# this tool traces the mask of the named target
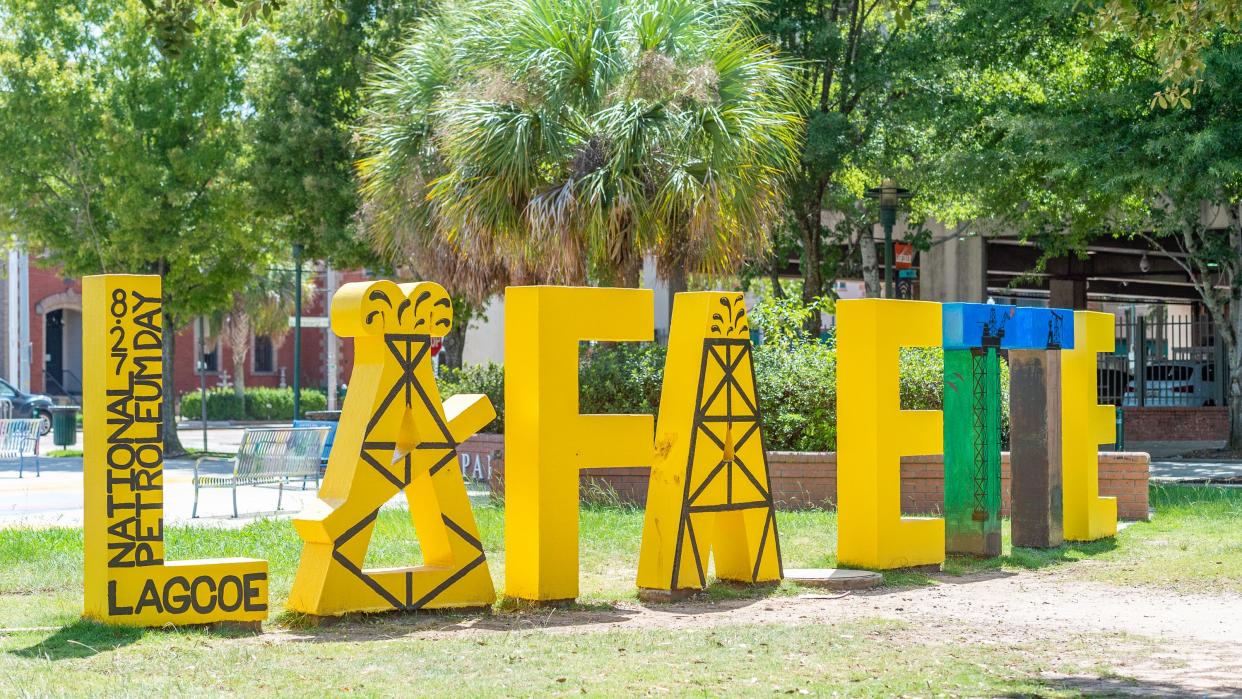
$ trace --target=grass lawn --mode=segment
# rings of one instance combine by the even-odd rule
[[[1066,649],[1089,640],[1068,638],[1062,643],[962,645],[936,642],[903,622],[872,620],[810,624],[787,618],[771,624],[712,625],[710,601],[703,603],[703,627],[669,628],[524,629],[512,620],[560,613],[543,611],[513,612],[498,603],[498,618],[438,615],[414,630],[402,614],[359,619],[317,629],[300,629],[283,610],[301,545],[289,521],[264,520],[239,530],[175,527],[167,529],[167,559],[249,556],[269,560],[272,614],[265,636],[236,638],[194,630],[145,632],[78,622],[81,600],[81,531],[73,529],[0,530],[0,695],[262,692],[305,694],[350,690],[369,695],[405,690],[424,694],[673,693],[841,693],[852,695],[933,694],[1074,694],[1073,689],[1045,681],[1046,673],[1092,672],[1066,659]],[[953,557],[944,568],[951,574],[996,569],[1019,571],[1088,560],[1088,565],[1064,565],[1059,573],[1122,585],[1157,586],[1183,591],[1242,590],[1242,490],[1196,487],[1152,486],[1153,521],[1129,525],[1112,541],[1067,545],[1051,551],[1017,550],[989,562]],[[641,510],[593,506],[581,511],[581,613],[607,618],[634,600],[634,579],[642,521]],[[835,562],[835,513],[782,511],[778,518],[786,567],[831,567]],[[381,513],[366,565],[408,565],[418,547],[403,510]],[[475,510],[497,590],[503,590],[503,508],[484,504]],[[803,593],[788,583],[758,593],[717,586],[708,599]],[[885,576],[889,586],[936,584],[929,577],[905,573]],[[1102,657],[1109,651],[1084,646],[1087,657]]]

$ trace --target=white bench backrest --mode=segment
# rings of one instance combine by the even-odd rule
[[[14,458],[25,455],[36,455],[41,421],[37,419],[0,419],[0,458]]]
[[[241,477],[263,475],[304,475],[317,473],[320,466],[321,453],[329,430],[326,426],[306,428],[266,428],[245,430],[234,464],[234,475]]]

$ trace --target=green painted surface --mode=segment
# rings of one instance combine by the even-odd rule
[[[946,552],[963,553],[992,556],[1000,554],[1000,376],[998,355],[996,348],[980,348],[972,350],[945,350],[944,421]]]

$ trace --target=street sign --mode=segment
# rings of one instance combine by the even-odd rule
[[[329,321],[328,317],[303,316],[301,320],[301,326],[304,328],[329,328]],[[295,317],[289,316],[289,327],[295,327]]]
[[[894,242],[894,269],[907,269],[913,266],[914,249],[912,243]]]

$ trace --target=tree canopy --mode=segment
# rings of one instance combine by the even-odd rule
[[[175,330],[193,316],[221,306],[251,275],[267,239],[250,227],[246,213],[247,194],[242,167],[242,69],[248,57],[249,39],[233,17],[204,15],[196,41],[175,58],[165,58],[155,48],[139,1],[85,0],[55,4],[29,0],[2,0],[0,34],[0,114],[0,152],[0,208],[3,228],[21,237],[31,250],[73,275],[109,272],[150,273],[163,277],[165,309],[165,383],[171,385]],[[180,451],[173,420],[173,391],[168,390],[164,407],[166,444],[171,452]]]
[[[373,266],[378,262],[369,245],[359,237],[356,223],[359,203],[355,167],[358,155],[353,131],[362,115],[362,90],[367,73],[394,50],[404,25],[421,11],[420,3],[391,0],[296,0],[285,4],[262,28],[248,72],[246,96],[254,114],[247,120],[248,144],[252,152],[246,177],[252,186],[254,210],[282,241],[301,243],[309,259],[324,259],[341,268]]]
[[[800,125],[793,69],[753,34],[744,2],[704,3],[693,0],[496,0],[468,4],[447,4],[416,28],[402,52],[377,77],[363,134],[367,155],[361,166],[371,236],[388,251],[441,246],[485,269],[500,267],[515,281],[636,283],[644,252],[655,252],[666,274],[732,269],[746,255],[761,251],[779,211],[784,173],[795,156]]]

